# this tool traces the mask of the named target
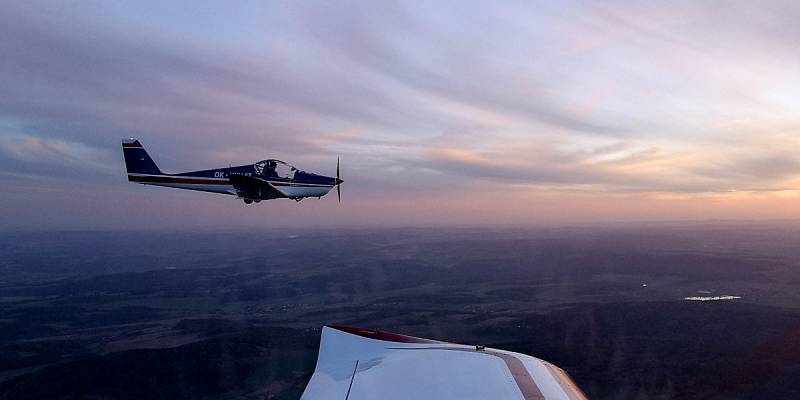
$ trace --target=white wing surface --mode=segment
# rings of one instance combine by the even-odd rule
[[[448,399],[469,400],[473,399],[518,400],[585,400],[586,398],[564,371],[550,363],[527,355],[495,349],[461,345],[357,328],[326,326],[323,330],[316,369],[303,394],[301,400],[371,400]]]

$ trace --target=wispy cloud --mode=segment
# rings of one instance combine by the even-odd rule
[[[140,136],[164,170],[179,171],[279,157],[310,170],[329,171],[341,155],[351,200],[379,202],[363,209],[380,210],[380,202],[399,193],[441,197],[478,190],[547,193],[585,191],[599,196],[638,195],[702,196],[745,191],[796,191],[800,185],[800,58],[798,52],[800,7],[794,2],[747,3],[685,2],[663,5],[634,1],[618,4],[575,2],[497,4],[460,2],[412,3],[313,2],[248,4],[246,13],[221,6],[188,14],[180,4],[86,2],[71,7],[30,1],[5,5],[0,23],[0,184],[21,176],[57,177],[67,193],[77,181],[108,185],[110,173],[124,170],[117,140],[130,136]]]

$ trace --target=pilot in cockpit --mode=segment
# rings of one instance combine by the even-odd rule
[[[264,169],[264,175],[269,176],[276,176],[276,171],[277,163],[273,160],[268,160]]]
[[[275,167],[275,162],[270,160],[264,160],[254,164],[255,174],[260,176],[267,177],[274,175]]]
[[[264,160],[255,164],[254,167],[256,174],[266,178],[276,178],[293,179],[297,169],[294,167],[277,160]]]

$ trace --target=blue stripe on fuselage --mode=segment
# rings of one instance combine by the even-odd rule
[[[301,171],[296,172],[293,179],[281,178],[276,176],[258,175],[253,165],[244,165],[225,168],[204,170],[175,174],[171,176],[184,176],[214,178],[226,178],[231,174],[235,174],[255,177],[267,180],[271,182],[281,182],[299,184],[326,185],[331,186],[336,185],[336,179],[334,178]]]

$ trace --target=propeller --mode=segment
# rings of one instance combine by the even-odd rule
[[[344,181],[340,179],[340,167],[339,158],[337,155],[336,181],[337,195],[339,203],[341,203],[341,195],[340,186],[342,182]]]

